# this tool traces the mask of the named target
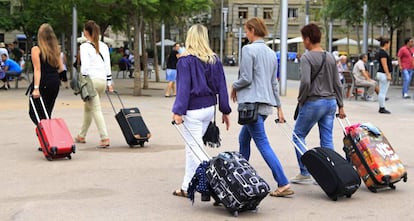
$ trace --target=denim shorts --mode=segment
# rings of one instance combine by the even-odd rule
[[[167,69],[166,72],[166,80],[169,81],[174,81],[175,83],[176,79],[176,69]]]

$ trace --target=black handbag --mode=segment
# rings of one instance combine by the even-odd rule
[[[241,126],[242,125],[253,123],[254,123],[257,121],[258,117],[258,103],[240,103],[238,106],[238,113],[239,111],[238,122]]]
[[[216,124],[216,106],[215,104],[214,116],[214,120],[210,122],[206,131],[204,135],[203,136],[203,141],[204,145],[214,148],[215,147],[217,148],[221,146],[221,142],[220,133],[218,126]]]

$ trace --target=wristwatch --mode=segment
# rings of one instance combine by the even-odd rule
[[[38,85],[34,85],[34,89],[39,89],[39,86]]]

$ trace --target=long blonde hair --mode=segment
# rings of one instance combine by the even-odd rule
[[[37,36],[38,44],[41,54],[41,58],[43,61],[47,61],[52,67],[59,67],[60,55],[60,49],[58,43],[58,41],[51,25],[47,23],[44,23],[39,27]]]
[[[209,41],[207,28],[205,26],[198,24],[194,24],[196,25],[191,26],[189,30],[188,31],[186,41],[186,54],[188,54],[193,55],[197,57],[202,61],[206,63],[215,63],[216,61],[216,56],[209,46]]]

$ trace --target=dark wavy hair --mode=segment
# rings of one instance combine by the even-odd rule
[[[313,44],[320,43],[321,39],[321,34],[322,36],[320,29],[316,24],[312,23],[309,24],[304,26],[301,30],[302,37],[304,40],[307,36],[309,38],[311,43]]]

